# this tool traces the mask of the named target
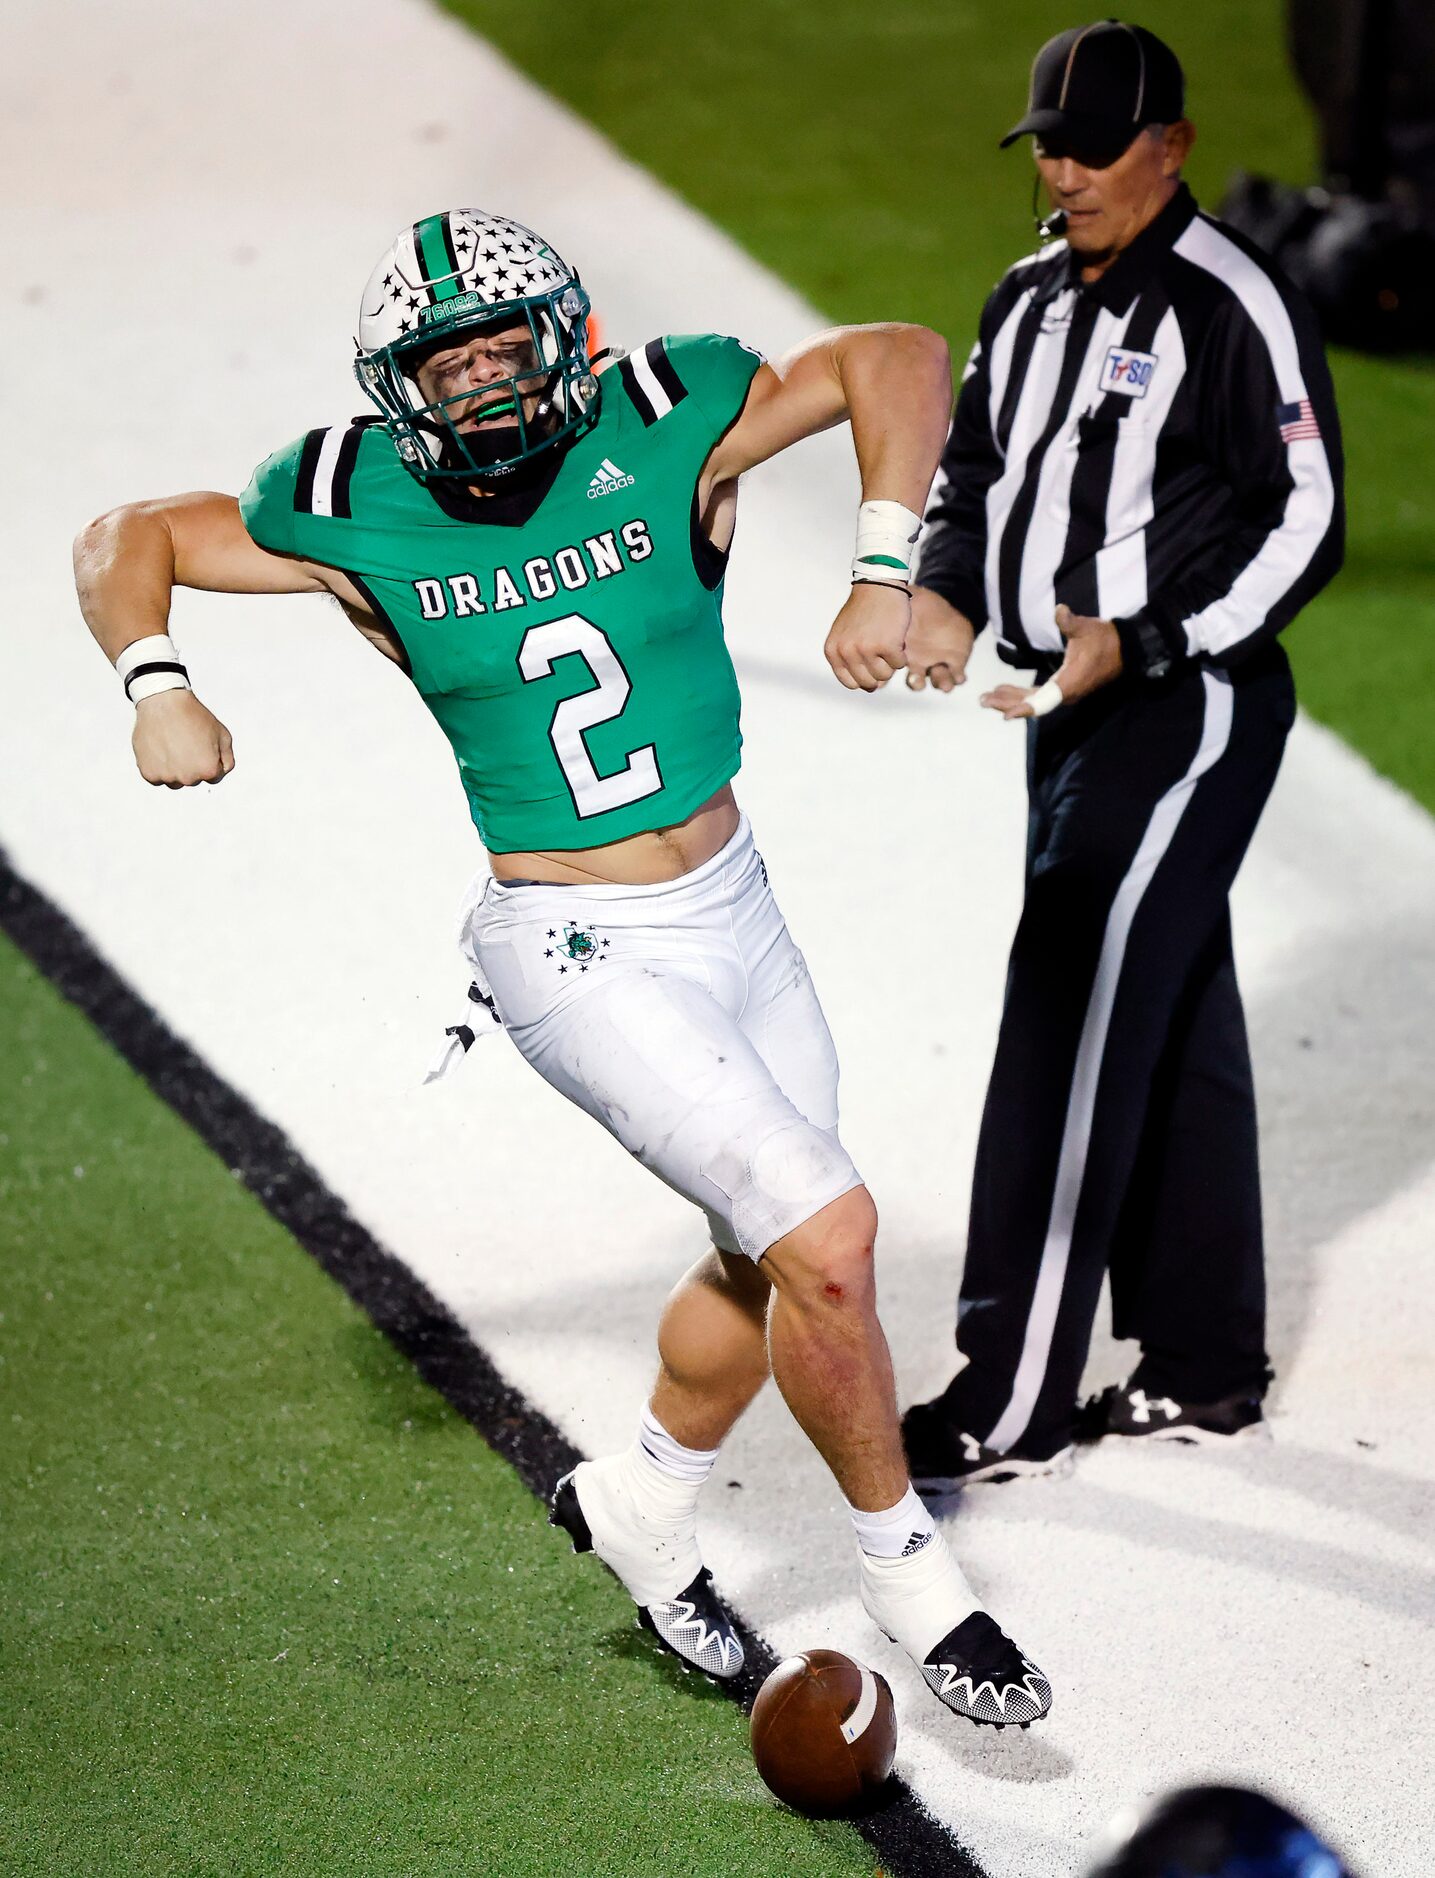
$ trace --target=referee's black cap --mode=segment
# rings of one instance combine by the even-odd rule
[[[1025,134],[1035,134],[1078,156],[1114,161],[1147,125],[1174,123],[1184,116],[1184,74],[1175,53],[1150,30],[1115,20],[1104,20],[1063,32],[1044,44],[1033,63],[1027,113],[1002,140],[1003,148]]]

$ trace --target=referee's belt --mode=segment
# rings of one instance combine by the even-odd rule
[[[1042,683],[1056,674],[1064,661],[1064,653],[1030,650],[1026,651],[997,642],[997,654],[1002,661],[1015,668],[1033,671],[1036,675],[1036,683]]]

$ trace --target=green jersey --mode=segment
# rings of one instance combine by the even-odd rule
[[[725,560],[699,532],[695,487],[709,453],[740,412],[760,358],[736,340],[706,334],[655,340],[601,375],[597,420],[563,452],[552,482],[535,507],[503,498],[444,498],[406,472],[384,427],[374,418],[311,433],[262,463],[240,500],[245,527],[259,546],[343,570],[401,642],[413,681],[451,743],[479,833],[491,851],[589,848],[681,821],[737,772],[740,748],[738,687],[722,633],[721,598]]]

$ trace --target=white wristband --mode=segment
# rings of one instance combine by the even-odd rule
[[[146,636],[133,642],[122,651],[116,661],[116,670],[122,681],[127,697],[136,705],[147,697],[172,689],[191,689],[187,672],[168,634]]]
[[[1032,693],[1027,702],[1032,717],[1039,717],[1050,713],[1062,705],[1065,701],[1064,695],[1054,676]]]
[[[910,584],[915,545],[921,528],[921,517],[895,501],[864,501],[859,508],[856,544],[852,566],[852,579],[905,586]]]

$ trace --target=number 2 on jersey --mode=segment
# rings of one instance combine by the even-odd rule
[[[598,774],[584,740],[586,732],[623,714],[632,684],[605,633],[584,616],[572,614],[530,628],[521,644],[517,662],[524,681],[531,682],[551,676],[556,660],[574,653],[583,659],[596,682],[596,687],[558,702],[549,726],[549,735],[579,816],[588,817],[634,803],[660,791],[664,785],[652,743],[628,753],[624,768],[604,777]]]

